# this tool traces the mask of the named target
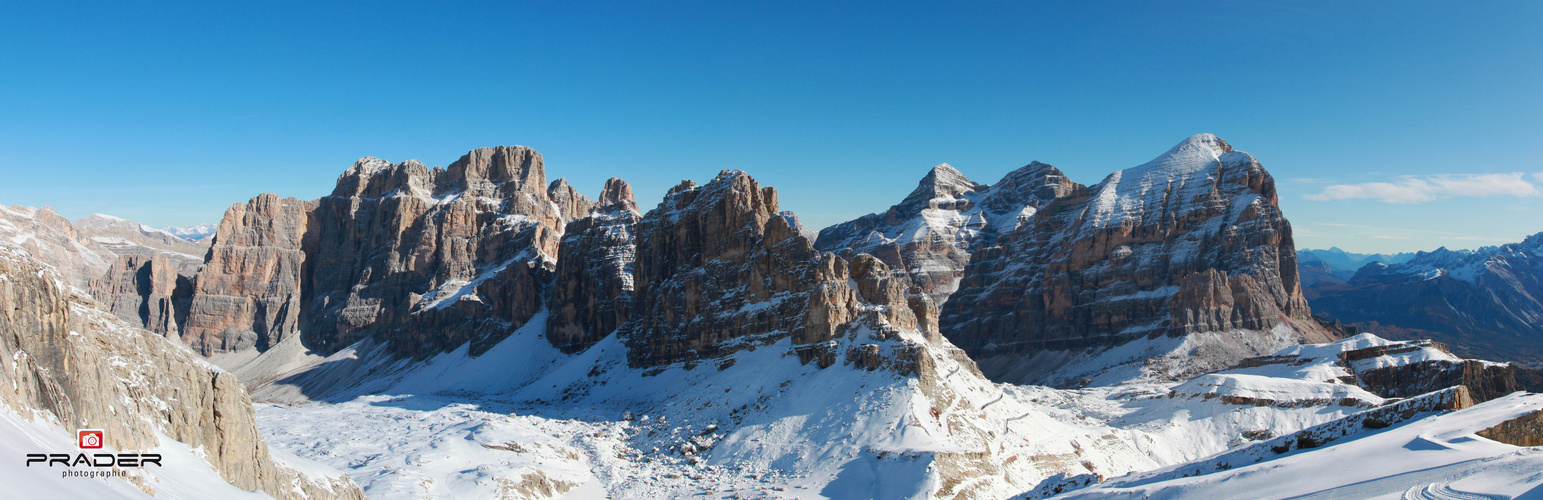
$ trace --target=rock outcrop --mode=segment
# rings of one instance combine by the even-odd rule
[[[1235,150],[1211,134],[1195,135],[1147,164],[1111,174],[1103,182],[1044,204],[1028,223],[1001,238],[997,246],[974,253],[959,289],[943,307],[942,331],[950,340],[976,357],[1008,356],[1116,345],[1139,338],[1233,331],[1268,332],[1281,325],[1293,329],[1298,340],[1327,341],[1332,337],[1313,322],[1299,284],[1290,225],[1280,211],[1272,178],[1252,156]]]
[[[1464,387],[1476,403],[1491,400],[1525,389],[1518,381],[1516,367],[1508,363],[1498,363],[1456,357],[1444,344],[1428,340],[1419,340],[1366,348],[1344,352],[1340,356],[1346,365],[1358,368],[1355,372],[1357,384],[1383,397],[1392,398],[1407,398],[1456,386]],[[1378,362],[1378,358],[1398,360]]]
[[[989,186],[975,183],[947,163],[933,168],[904,200],[883,213],[871,214],[821,230],[815,247],[848,258],[861,253],[874,255],[893,268],[901,270],[936,303],[943,304],[957,287],[972,251],[991,246],[1000,235],[1013,231],[1027,223],[1044,204],[1082,188],[1053,166],[1033,162],[1006,175],[999,183]]]
[[[861,302],[878,305],[869,325],[880,320],[894,328],[918,328],[918,310],[925,312],[931,301],[920,301],[914,310],[901,281],[888,274],[888,268],[866,259],[860,267],[830,253],[821,253],[779,213],[776,189],[762,187],[742,171],[724,171],[705,187],[686,181],[670,190],[664,201],[638,221],[634,310],[620,332],[627,342],[629,363],[637,367],[723,359],[737,351],[767,345],[790,337],[802,357],[828,367],[842,354],[825,349],[826,342],[844,334],[858,318]]]
[[[132,326],[174,338],[180,338],[180,329],[188,314],[193,283],[190,278],[179,273],[179,268],[161,253],[153,256],[129,255],[120,256],[104,275],[89,282],[89,293],[109,311]]]
[[[205,451],[207,460],[227,482],[249,491],[260,491],[279,498],[329,497],[362,498],[362,492],[347,478],[313,478],[274,462],[258,432],[251,403],[239,381],[158,335],[129,327],[112,315],[97,309],[92,299],[63,283],[61,277],[12,247],[0,246],[0,303],[7,304],[0,318],[0,356],[13,361],[0,367],[0,402],[18,413],[50,419],[71,432],[80,428],[104,429],[107,446],[120,450],[147,450],[161,444],[157,433]],[[149,492],[152,486],[141,477],[138,484]]]
[[[362,158],[340,176],[332,195],[309,202],[263,195],[226,213],[204,272],[199,275],[184,339],[207,354],[252,348],[263,350],[300,331],[309,349],[328,354],[374,334],[399,356],[424,357],[470,343],[472,354],[478,354],[532,318],[543,307],[542,295],[553,271],[563,229],[569,218],[587,213],[593,203],[560,180],[548,186],[540,154],[526,147],[501,147],[475,149],[445,168],[430,168],[415,160],[394,164],[375,158]]]
[[[548,297],[547,337],[551,344],[566,352],[577,352],[589,347],[611,333],[626,320],[630,312],[634,289],[634,264],[637,244],[634,229],[641,216],[633,197],[630,185],[617,178],[610,178],[598,200],[586,216],[568,223],[559,250],[555,273]]]
[[[292,198],[281,198],[271,193],[258,196],[246,203],[232,205],[222,220],[204,266],[194,282],[187,319],[182,332],[182,341],[205,355],[248,348],[265,349],[300,331],[302,311],[306,304],[302,300],[302,282],[317,247],[312,212],[317,204]]]
[[[1446,344],[1461,356],[1516,362],[1534,368],[1543,367],[1543,232],[1527,237],[1521,242],[1473,250],[1420,252],[1405,262],[1393,264],[1374,262],[1363,267],[1344,284],[1319,284],[1310,296],[1314,311],[1351,326],[1389,338],[1430,338]]]

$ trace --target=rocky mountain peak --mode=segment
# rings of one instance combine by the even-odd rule
[[[595,204],[587,197],[580,193],[566,182],[566,178],[560,178],[548,185],[547,192],[548,198],[556,205],[563,220],[568,221],[587,215]]]
[[[433,172],[417,160],[411,160],[393,165],[382,158],[364,157],[355,162],[350,168],[340,175],[331,196],[340,197],[353,197],[376,198],[400,191],[408,195],[417,194],[426,195],[433,191]]]
[[[598,206],[603,207],[620,206],[632,211],[638,211],[634,198],[631,186],[621,179],[613,177],[607,180],[596,202]]]
[[[183,338],[206,353],[276,346],[284,336],[303,331],[306,346],[326,354],[372,335],[389,346],[395,354],[412,357],[427,356],[471,342],[476,355],[533,317],[540,309],[567,222],[587,215],[594,203],[562,179],[547,185],[541,155],[528,147],[500,147],[472,150],[445,169],[429,169],[417,160],[393,164],[377,158],[363,158],[343,172],[332,195],[310,203],[266,194],[230,208],[221,224],[209,264],[198,278]]]
[[[460,191],[478,196],[506,198],[514,192],[534,193],[538,192],[545,194],[544,190],[547,185],[542,157],[537,151],[524,146],[499,146],[491,148],[479,148],[471,151],[446,168],[441,189],[450,192]]]
[[[990,186],[975,183],[951,166],[943,164],[930,170],[912,193],[884,213],[872,214],[821,230],[816,247],[848,258],[861,253],[870,253],[909,278],[937,304],[945,303],[957,285],[972,251],[992,245],[1000,235],[1012,231],[1025,224],[1042,205],[1082,188],[1053,166],[1033,162],[1006,175],[998,184]]]
[[[1012,228],[1002,228],[998,231],[1015,229],[1032,216],[1032,212],[1051,200],[1070,195],[1074,191],[1084,187],[1072,181],[1061,171],[1054,166],[1036,161],[1007,173],[998,183],[991,185],[981,202],[990,212],[1000,214],[1015,214],[1015,220]]]
[[[1001,246],[973,255],[958,290],[943,307],[942,330],[955,344],[979,357],[1032,355],[1036,353],[1114,345],[1153,335],[1182,336],[1205,332],[1251,330],[1261,339],[1278,337],[1272,330],[1281,325],[1295,339],[1328,340],[1331,336],[1313,323],[1300,287],[1290,226],[1279,209],[1272,177],[1252,158],[1210,134],[1197,134],[1147,164],[1114,173],[1098,184],[1043,205],[1031,221],[1006,236]],[[1250,355],[1279,347],[1277,342],[1239,342],[1233,348]],[[982,366],[1009,367],[1036,362],[1031,359],[1018,362],[983,362]]]
[[[922,210],[929,208],[950,208],[967,209],[970,202],[962,197],[967,194],[985,187],[968,179],[964,174],[947,163],[943,163],[932,168],[922,179],[917,186],[902,202],[891,209],[891,217],[897,219],[914,217]]]
[[[817,250],[779,213],[776,189],[761,186],[745,172],[727,169],[705,186],[677,188],[637,223],[636,297],[630,317],[620,330],[627,343],[629,364],[642,367],[708,360],[732,363],[731,354],[790,338],[803,360],[819,360],[822,367],[835,362],[838,352],[822,350],[825,342],[837,337],[860,315],[861,304],[879,302],[886,305],[873,321],[914,329],[921,323],[908,301],[904,282],[888,274],[887,267],[862,279],[874,283],[862,296],[848,284],[852,276],[846,260]]]

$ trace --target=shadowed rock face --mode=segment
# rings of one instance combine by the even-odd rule
[[[1118,344],[1138,337],[1235,330],[1267,330],[1284,323],[1315,341],[1329,341],[1328,334],[1314,326],[1300,288],[1290,226],[1279,209],[1273,180],[1254,158],[1207,133],[1189,138],[1152,162],[1112,174],[1096,186],[1076,190],[1043,206],[1028,223],[1001,238],[997,246],[974,253],[958,290],[943,307],[942,330],[954,343],[977,357]]]
[[[826,228],[820,232],[816,247],[848,258],[861,253],[874,255],[909,278],[937,303],[942,304],[956,288],[973,251],[991,246],[1000,235],[1013,231],[1028,222],[1042,205],[1083,187],[1072,182],[1053,166],[1034,162],[1008,174],[996,185],[988,186],[975,183],[948,164],[941,164],[931,170],[907,198],[883,213],[869,214],[858,219]]]
[[[179,269],[162,254],[152,256],[130,255],[120,256],[103,276],[91,281],[88,290],[106,309],[133,326],[164,335],[180,338],[180,327],[186,320],[192,288],[192,280],[177,273]]]
[[[704,187],[687,181],[672,189],[663,202],[638,222],[634,304],[630,318],[620,331],[626,342],[630,365],[641,367],[723,358],[737,351],[769,344],[790,337],[801,357],[828,366],[836,361],[837,352],[823,352],[824,343],[843,334],[859,315],[859,300],[882,305],[882,322],[898,328],[916,328],[929,322],[918,319],[918,312],[926,314],[931,301],[917,300],[919,307],[913,310],[905,285],[876,260],[864,258],[860,267],[832,254],[818,252],[778,211],[776,189],[760,187],[749,175],[739,171],[725,171]],[[849,285],[849,278],[860,285],[855,289]]]
[[[26,415],[33,409],[70,431],[83,428],[104,429],[107,446],[127,451],[147,450],[161,444],[156,433],[204,450],[210,464],[231,484],[250,491],[260,490],[278,498],[319,497],[364,498],[361,490],[345,478],[308,478],[273,462],[257,428],[251,402],[237,377],[220,371],[158,335],[129,327],[85,296],[71,292],[58,275],[18,251],[0,245],[0,302],[7,306],[0,318],[0,355],[15,362],[0,366],[0,403]]]
[[[549,312],[546,334],[551,344],[568,353],[581,351],[608,335],[626,320],[629,314],[634,290],[633,274],[636,251],[636,225],[641,216],[633,199],[630,186],[620,179],[611,178],[607,182],[599,200],[586,216],[568,223],[560,248],[553,282],[548,295]]]
[[[396,164],[364,157],[340,176],[333,194],[310,203],[266,194],[226,212],[204,272],[199,277],[184,338],[206,353],[276,345],[284,337],[303,330],[306,346],[327,354],[372,334],[387,342],[397,355],[423,357],[468,343],[477,355],[532,318],[542,307],[541,296],[553,270],[567,212],[587,211],[593,203],[560,181],[547,185],[540,155],[527,147],[501,147],[475,149],[447,167],[431,169],[414,160]]]

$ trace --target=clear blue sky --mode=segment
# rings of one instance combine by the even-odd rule
[[[904,197],[931,165],[947,161],[984,184],[1034,159],[1057,165],[1078,181],[1091,185],[1110,172],[1145,162],[1195,132],[1212,132],[1257,157],[1274,175],[1300,246],[1386,252],[1516,241],[1543,228],[1543,3],[1392,2],[1117,4],[985,2],[873,3],[841,7],[789,2],[459,4],[379,2],[341,7],[308,2],[75,4],[12,1],[0,6],[0,203],[54,207],[69,218],[100,211],[159,225],[217,222],[226,207],[264,191],[310,199],[329,193],[338,174],[363,155],[444,165],[476,146],[523,144],[544,153],[550,178],[565,177],[591,196],[612,175],[631,181],[646,208],[683,177],[705,182],[723,168],[742,168],[781,191],[783,204],[815,228],[883,209]]]

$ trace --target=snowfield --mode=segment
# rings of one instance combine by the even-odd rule
[[[1038,478],[1014,488],[985,470],[972,498],[1045,497],[1060,491],[1073,496],[1191,498],[1412,495],[1416,498],[1462,498],[1463,494],[1516,495],[1543,484],[1543,451],[1500,444],[1472,433],[1543,407],[1543,396],[1518,394],[1456,412],[1436,413],[1366,435],[1354,435],[1321,448],[1295,451],[1263,463],[1194,477],[1162,478],[1161,473],[1357,414],[1387,401],[1343,380],[1353,372],[1337,363],[1341,351],[1400,343],[1364,335],[1330,344],[1285,347],[1274,356],[1279,362],[1234,368],[1176,382],[1133,368],[1117,383],[1073,389],[990,383],[944,355],[935,357],[953,399],[928,397],[917,378],[838,364],[826,369],[800,363],[786,342],[735,354],[730,362],[640,370],[626,368],[624,345],[613,336],[581,354],[564,355],[545,343],[540,315],[480,358],[467,356],[464,348],[416,364],[386,363],[365,343],[325,359],[255,360],[292,371],[265,377],[282,381],[256,391],[260,398],[282,402],[258,404],[259,425],[270,446],[345,472],[373,498],[924,498],[939,494],[940,453],[989,450],[1031,461],[1082,460],[1090,475],[1042,473],[1062,464],[1023,469]],[[1434,349],[1420,348],[1355,362],[1375,367],[1450,356]]]

